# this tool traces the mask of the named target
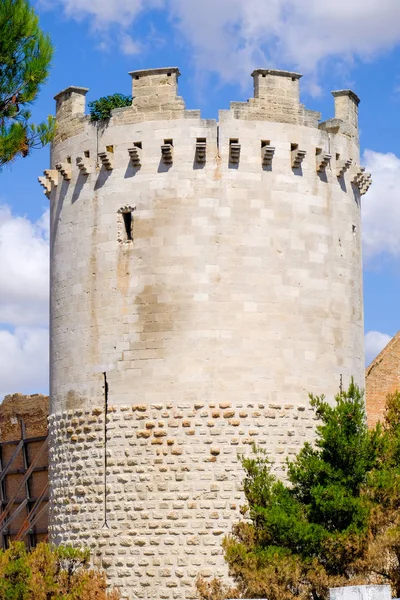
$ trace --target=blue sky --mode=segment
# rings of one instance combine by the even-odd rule
[[[363,201],[364,271],[366,354],[368,363],[400,328],[399,302],[400,294],[400,121],[400,0],[337,0],[327,7],[317,0],[179,0],[92,0],[86,4],[79,0],[38,0],[33,3],[39,15],[42,28],[50,33],[55,47],[55,57],[50,77],[33,108],[34,118],[38,121],[54,111],[53,95],[69,85],[89,87],[88,101],[116,92],[131,94],[131,80],[127,71],[162,66],[177,66],[181,69],[180,90],[188,108],[200,108],[204,118],[216,118],[218,109],[228,107],[230,100],[245,100],[252,95],[250,71],[256,67],[287,69],[302,72],[302,99],[307,107],[322,112],[323,119],[333,116],[333,101],[330,90],[350,87],[361,97],[360,114],[362,161],[373,174],[373,185]],[[0,396],[18,391],[29,393],[47,391],[48,369],[48,233],[47,218],[48,202],[36,180],[48,166],[50,151],[46,148],[14,163],[0,174]]]

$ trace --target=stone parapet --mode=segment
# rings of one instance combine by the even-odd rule
[[[221,113],[229,112],[236,119],[294,124],[317,128],[321,116],[319,112],[306,109],[300,102],[300,74],[286,71],[267,69],[256,69],[252,74],[254,85],[254,96],[246,102],[231,102],[230,109]],[[128,74],[132,76],[132,106],[114,110],[109,125],[133,124],[145,121],[170,120],[199,117],[201,112],[186,110],[184,101],[178,94],[178,80],[180,73],[176,66],[163,68],[133,71]],[[85,96],[89,89],[72,86],[55,95],[56,103],[57,130],[55,140],[55,144],[81,133],[87,128],[99,127],[89,123],[85,114]],[[358,106],[359,100],[355,93],[349,90],[333,91],[335,99],[335,117],[342,133],[358,141]]]

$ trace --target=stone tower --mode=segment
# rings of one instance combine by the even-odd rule
[[[51,444],[50,475],[52,487],[50,526],[52,541],[90,546],[96,564],[106,567],[110,583],[120,585],[123,598],[193,598],[195,576],[225,574],[220,542],[239,515],[241,475],[237,455],[255,442],[269,452],[279,470],[285,456],[296,453],[305,440],[313,438],[314,418],[308,403],[308,392],[332,396],[353,377],[363,386],[364,374],[360,215],[360,199],[371,179],[359,165],[358,98],[351,90],[334,91],[335,117],[319,124],[319,114],[304,108],[299,99],[299,74],[261,69],[254,71],[254,98],[221,111],[218,121],[202,119],[198,111],[187,110],[177,92],[178,68],[131,72],[134,99],[131,107],[114,110],[108,125],[96,126],[85,115],[85,88],[70,87],[56,95],[58,132],[52,148],[51,167],[40,180],[51,202]]]

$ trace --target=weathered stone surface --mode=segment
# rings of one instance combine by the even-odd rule
[[[97,128],[87,123],[79,98],[58,101],[58,137],[52,149],[52,162],[71,164],[71,180],[62,180],[51,189],[52,290],[51,295],[51,467],[52,493],[51,534],[53,541],[90,545],[98,563],[106,567],[110,581],[120,584],[124,598],[192,598],[195,577],[200,571],[225,574],[220,541],[239,517],[241,472],[236,454],[248,451],[253,441],[267,450],[280,474],[286,456],[295,454],[306,440],[313,440],[315,420],[307,400],[309,393],[325,393],[330,400],[337,391],[341,375],[346,386],[352,376],[363,386],[364,370],[360,222],[360,195],[347,170],[339,180],[336,174],[339,161],[360,162],[356,137],[348,134],[355,123],[343,120],[352,98],[345,95],[333,131],[317,127],[317,117],[299,103],[297,74],[256,71],[256,98],[221,112],[219,122],[201,119],[197,111],[186,111],[177,93],[177,69],[132,73],[135,98],[131,108],[115,110],[107,128]],[[112,154],[112,172],[97,164],[98,147]],[[292,150],[295,145],[305,152],[300,168],[292,168]],[[265,166],[261,150],[267,141],[275,148],[272,161]],[[165,165],[159,148],[169,144],[173,149],[173,162]],[[316,155],[332,155],[324,171],[316,172]],[[196,160],[198,140],[206,144],[205,163]],[[133,165],[128,149],[140,147],[140,167]],[[230,163],[231,144],[240,144],[238,163]],[[82,175],[75,158],[85,156],[88,174]]]
[[[223,536],[229,531],[230,523],[239,518],[239,509],[243,501],[241,489],[241,473],[236,454],[250,451],[252,420],[240,418],[241,436],[239,441],[235,440],[232,426],[222,414],[216,421],[218,446],[211,444],[207,436],[207,423],[213,410],[206,401],[200,410],[188,402],[179,427],[170,429],[167,437],[158,437],[160,430],[152,428],[143,432],[137,428],[143,424],[138,411],[133,412],[132,429],[146,434],[144,446],[132,441],[130,428],[120,429],[124,406],[109,414],[107,434],[104,429],[104,408],[95,407],[82,413],[81,422],[66,412],[50,415],[52,503],[50,525],[50,534],[53,541],[91,547],[95,564],[108,569],[110,581],[122,586],[123,597],[148,596],[157,597],[177,586],[181,594],[194,589],[195,578],[200,570],[208,568],[211,573],[225,573],[221,544]],[[281,472],[286,455],[293,455],[310,436],[308,426],[314,424],[314,413],[308,406],[300,423],[295,410],[289,411],[285,428],[293,427],[294,436],[282,435],[282,431],[265,429],[257,441],[276,461],[275,472]],[[74,440],[77,429],[86,431],[92,419],[93,408],[97,409],[99,426],[94,437],[83,437],[82,445],[78,452]],[[183,437],[186,433],[185,418],[194,412],[197,422],[196,433],[188,444]],[[154,568],[150,582],[141,562],[147,555]],[[113,568],[127,569],[121,581],[113,578]],[[156,421],[159,410],[149,406],[148,416],[152,423]],[[252,405],[244,401],[240,406],[248,413]],[[189,550],[195,538],[197,550],[193,555]],[[286,451],[278,455],[277,451],[282,444]],[[161,407],[172,415],[174,408]],[[133,551],[135,547],[143,548],[142,552]]]

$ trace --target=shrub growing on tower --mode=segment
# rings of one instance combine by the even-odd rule
[[[130,106],[132,103],[132,96],[127,96],[120,93],[116,93],[112,95],[103,97],[99,99],[88,103],[90,114],[90,120],[93,122],[104,121],[110,118],[112,110],[119,108]]]

